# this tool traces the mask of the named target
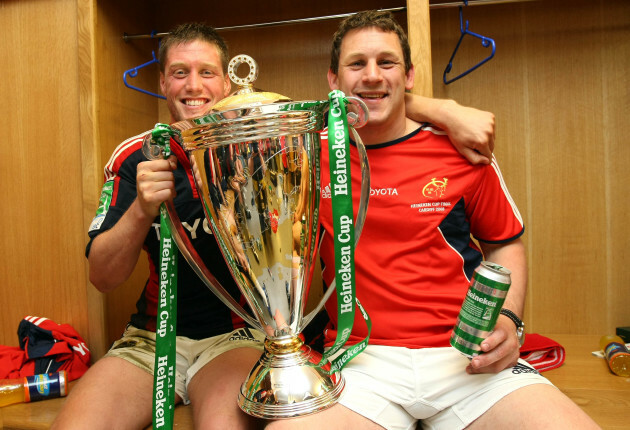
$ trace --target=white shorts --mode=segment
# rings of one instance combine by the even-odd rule
[[[417,428],[454,430],[465,428],[502,398],[518,388],[537,383],[552,384],[522,359],[514,368],[508,368],[497,374],[467,374],[465,369],[469,363],[468,359],[452,347],[442,348],[410,349],[399,347],[370,345],[341,370],[347,383],[339,403],[387,429],[413,429]]]
[[[265,335],[257,330],[246,328],[240,328],[229,333],[200,340],[196,340],[181,336],[176,336],[176,356],[175,393],[180,396],[185,404],[190,403],[187,393],[188,384],[196,373],[204,366],[219,355],[233,349],[247,347],[263,351]],[[137,328],[129,325],[121,338],[114,343],[106,356],[111,357],[119,357],[145,370],[153,375],[155,356],[155,333]]]

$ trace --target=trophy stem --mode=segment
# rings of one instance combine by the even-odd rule
[[[267,338],[265,342],[265,351],[241,388],[238,401],[240,407],[248,414],[265,419],[280,419],[306,415],[321,411],[333,405],[340,396],[345,384],[340,372],[330,373],[330,362],[320,363],[322,356],[307,346],[296,336],[285,336],[278,338]]]

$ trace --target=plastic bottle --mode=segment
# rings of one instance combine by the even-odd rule
[[[42,374],[14,379],[6,379],[0,380],[0,407],[16,403],[29,402],[37,401],[52,398],[61,397],[66,395],[66,371],[61,371],[56,373]]]
[[[613,335],[604,335],[600,341],[600,346],[608,363],[610,370],[617,375],[626,377],[630,377],[630,353],[625,345],[624,341],[619,336]]]

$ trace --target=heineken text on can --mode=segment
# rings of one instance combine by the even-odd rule
[[[497,264],[484,261],[475,271],[471,281],[450,340],[450,344],[467,357],[473,357],[481,353],[481,343],[493,330],[511,283],[509,270]]]

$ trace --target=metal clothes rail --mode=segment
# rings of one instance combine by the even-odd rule
[[[225,27],[214,27],[218,31],[229,31],[268,27],[306,23],[326,20],[346,18],[354,13],[340,14],[316,17],[296,19],[262,23],[240,25]],[[538,1],[536,0],[470,0],[467,6],[475,6],[499,4]],[[150,34],[123,34],[123,40],[126,42],[136,39],[161,38],[169,34],[166,32],[158,33],[157,31]],[[454,7],[458,7],[462,5],[462,1],[450,1],[452,2],[434,3],[429,5],[429,9],[438,9]],[[389,11],[393,13],[397,12],[406,11],[406,6],[380,10]]]

